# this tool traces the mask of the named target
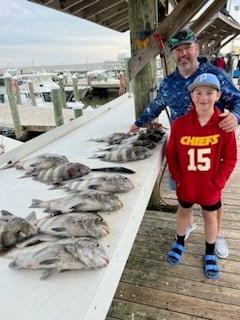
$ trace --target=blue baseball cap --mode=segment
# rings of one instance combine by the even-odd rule
[[[220,91],[220,83],[216,75],[209,73],[205,73],[201,74],[195,78],[192,84],[188,86],[188,90],[192,92],[196,87],[200,86],[204,86],[204,85],[212,87]]]

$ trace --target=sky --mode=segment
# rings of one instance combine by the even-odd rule
[[[130,56],[130,39],[129,32],[121,33],[101,26],[80,18],[67,14],[24,0],[0,0],[0,28],[1,32],[0,43],[0,68],[9,68],[39,66],[63,65],[93,63],[103,62],[107,60],[118,60],[118,55],[125,55]],[[239,0],[229,0],[232,15],[240,21],[240,11],[234,11],[235,6],[239,4]],[[212,0],[208,2],[212,4]]]
[[[80,18],[76,17],[24,0],[0,0],[0,28],[1,32],[0,43],[0,68],[6,68],[38,66],[64,65],[103,62],[107,60],[118,60],[118,55],[125,54],[130,56],[130,41],[129,32],[122,33],[105,28]]]

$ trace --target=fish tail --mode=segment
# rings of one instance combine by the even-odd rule
[[[125,173],[133,174],[136,172],[132,170],[124,167],[104,167],[102,168],[94,168],[90,170],[93,171],[112,172]]]
[[[14,269],[20,269],[20,266],[15,260],[9,263],[9,268]]]
[[[94,154],[90,157],[89,158],[89,159],[93,159],[102,158],[105,156],[101,154]]]
[[[43,200],[36,199],[32,199],[31,207],[30,205],[29,208],[40,208],[44,202]]]

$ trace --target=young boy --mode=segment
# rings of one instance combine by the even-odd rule
[[[221,112],[216,108],[215,104],[221,96],[219,79],[213,74],[205,73],[198,76],[188,88],[191,93],[192,105],[192,109],[185,115],[174,121],[172,127],[168,143],[166,149],[166,155],[170,172],[176,183],[176,192],[179,204],[176,217],[177,225],[177,240],[168,253],[168,262],[173,265],[178,265],[181,261],[185,248],[184,237],[185,239],[185,233],[192,211],[193,204],[197,202],[202,208],[203,219],[204,217],[206,247],[204,261],[204,269],[206,277],[213,279],[218,277],[220,271],[215,253],[215,245],[217,234],[217,211],[221,206],[221,197],[222,191],[234,168],[237,160],[237,150],[235,132],[227,132],[222,130],[218,125],[221,120],[220,116]]]

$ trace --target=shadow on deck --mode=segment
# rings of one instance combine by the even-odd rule
[[[224,212],[223,223],[223,230],[229,246],[230,254],[227,259],[219,259],[221,273],[218,280],[210,280],[205,277],[203,269],[203,258],[205,247],[203,221],[198,205],[194,211],[195,220],[198,228],[192,233],[186,244],[186,250],[182,263],[178,266],[172,266],[166,261],[167,253],[173,242],[175,231],[175,213],[169,212],[147,210],[144,217],[124,271],[107,316],[106,320],[120,319],[125,320],[186,320],[209,319],[223,320],[227,319],[238,320],[240,312],[240,221],[239,217],[240,211],[240,192],[239,188],[240,172],[240,166],[239,161],[223,193]],[[163,181],[162,192],[171,204],[176,204],[173,193],[168,191],[165,183]],[[240,156],[240,138],[238,134],[238,147]]]

